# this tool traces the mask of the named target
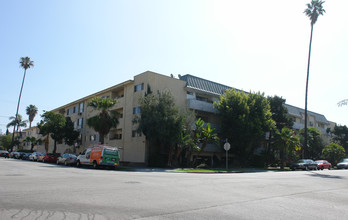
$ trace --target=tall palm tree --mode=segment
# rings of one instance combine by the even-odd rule
[[[34,62],[29,59],[31,58],[27,57],[21,57],[20,60],[20,66],[24,69],[24,73],[21,87],[19,97],[17,106],[16,115],[15,114],[16,119],[17,121],[17,119],[19,108],[21,97],[22,92],[25,79],[26,74],[26,70],[31,67],[34,66]],[[16,127],[14,126],[13,130],[12,141],[12,146],[11,151],[13,150],[14,140],[14,135]]]
[[[305,155],[307,148],[307,144],[308,140],[307,136],[307,120],[308,122],[307,107],[308,87],[309,73],[310,61],[311,51],[312,39],[313,31],[313,27],[317,20],[319,16],[319,15],[323,15],[326,11],[324,10],[322,5],[325,1],[317,0],[312,0],[311,3],[308,3],[306,8],[304,12],[309,18],[311,21],[311,31],[309,49],[308,61],[307,70],[306,84],[305,99],[305,124],[304,131],[305,129],[304,138],[304,149],[302,157],[303,157],[307,156]]]
[[[115,110],[110,110],[117,102],[114,100],[109,98],[105,98],[95,97],[87,104],[95,110],[99,110],[100,112],[99,114],[93,117],[87,119],[87,124],[88,126],[93,128],[99,135],[101,144],[104,144],[104,136],[108,134],[111,128],[116,128],[119,122],[118,117],[119,119],[119,113]]]
[[[32,121],[33,121],[38,111],[37,107],[34,105],[29,105],[26,109],[26,113],[29,117],[29,128],[31,128]]]

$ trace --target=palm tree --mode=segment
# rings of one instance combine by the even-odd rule
[[[17,106],[16,115],[15,114],[16,119],[15,119],[17,122],[17,119],[19,108],[21,96],[24,83],[26,74],[26,70],[31,67],[34,66],[34,62],[29,59],[31,58],[27,57],[21,57],[20,60],[20,66],[24,69],[24,73],[21,87],[19,97]],[[11,151],[13,150],[14,140],[14,135],[16,127],[14,126],[13,130],[12,141],[12,146]]]
[[[26,109],[26,113],[29,117],[29,128],[31,128],[31,126],[32,122],[36,115],[38,111],[37,107],[34,105],[29,105]]]
[[[26,127],[27,125],[27,120],[22,121],[22,117],[19,113],[17,116],[18,117],[12,116],[8,119],[12,120],[7,124],[7,128],[11,127],[12,125],[14,128],[18,128],[13,132],[15,133],[16,130],[16,133],[18,133],[20,127]],[[14,137],[14,134],[13,135]]]
[[[311,47],[312,43],[313,27],[317,20],[319,16],[319,15],[323,15],[324,12],[326,12],[323,8],[322,3],[323,5],[324,1],[318,0],[312,0],[311,3],[308,3],[306,8],[304,12],[310,19],[311,21],[311,31],[309,49],[308,61],[307,70],[306,86],[305,97],[305,125],[304,130],[305,128],[304,139],[304,150],[303,152],[306,152],[308,139],[307,141],[307,122],[308,118],[307,111],[307,105],[308,89],[309,71],[310,63]],[[305,157],[304,153],[303,153],[302,157]]]
[[[87,104],[95,110],[97,110],[101,111],[99,114],[93,117],[87,119],[87,124],[88,126],[93,128],[99,135],[101,144],[104,144],[104,136],[108,134],[111,128],[116,128],[118,123],[119,113],[115,110],[109,110],[117,103],[115,100],[108,98],[104,98],[96,97],[91,100],[91,102]]]

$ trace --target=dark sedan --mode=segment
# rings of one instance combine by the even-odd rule
[[[308,159],[303,159],[299,160],[295,163],[290,166],[290,169],[293,170],[299,169],[306,170],[317,170],[318,168],[318,164],[313,161],[314,160]]]

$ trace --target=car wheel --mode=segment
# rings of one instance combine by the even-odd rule
[[[65,166],[68,166],[68,164],[66,160],[64,163]]]
[[[97,162],[95,161],[93,161],[93,168],[96,169],[97,167]]]
[[[329,165],[328,170],[331,170],[332,167],[330,166]]]
[[[76,163],[77,168],[78,167],[82,167],[81,166],[79,159]]]
[[[322,165],[321,170],[324,170],[324,166],[323,167]]]

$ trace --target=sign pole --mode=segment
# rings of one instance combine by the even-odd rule
[[[228,169],[228,152],[230,148],[230,145],[227,141],[224,145],[224,148],[226,152],[226,169]]]

